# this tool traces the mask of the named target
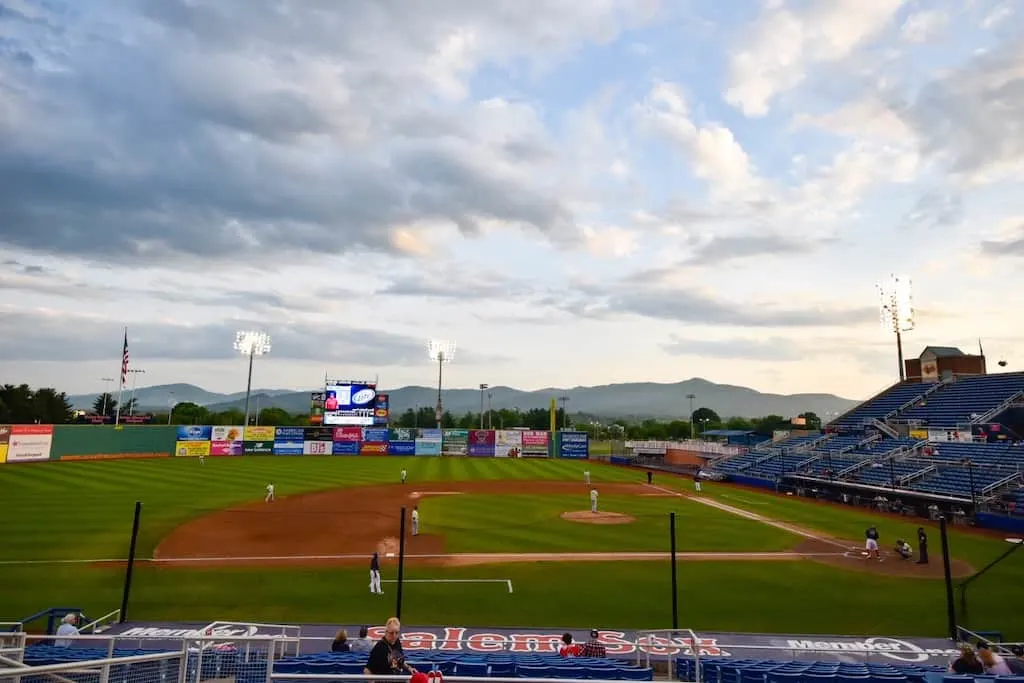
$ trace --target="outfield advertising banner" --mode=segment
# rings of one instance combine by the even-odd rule
[[[207,425],[184,425],[177,428],[177,432],[176,441],[180,442],[191,441],[210,441],[212,436],[212,427]]]
[[[211,441],[196,441],[177,441],[174,454],[178,457],[203,457],[211,455]]]
[[[215,456],[219,456],[240,455],[244,454],[244,442],[240,441],[210,441],[210,455]]]
[[[468,452],[470,456],[481,457],[495,457],[496,434],[494,430],[470,430],[468,437]]]
[[[244,430],[243,426],[212,426],[211,431],[210,440],[216,442],[230,442],[243,440]]]
[[[419,438],[415,440],[415,456],[440,456],[442,453],[442,443],[440,439],[433,439]]]
[[[435,428],[419,428],[417,438],[441,441],[443,434],[443,430]]]
[[[308,455],[331,455],[333,452],[333,441],[329,440],[322,440],[318,441],[303,441],[303,454]]]
[[[469,442],[469,430],[461,429],[444,429],[442,439],[442,455],[462,456],[467,455]]]
[[[521,431],[522,437],[522,442],[521,457],[548,457],[549,432],[536,430]]]
[[[274,444],[273,440],[265,440],[261,441],[247,441],[243,442],[243,453],[247,455],[268,455],[273,453],[273,448]],[[248,436],[248,431],[246,433]]]
[[[387,443],[389,455],[416,455],[416,444],[415,440],[392,440]]]
[[[276,427],[275,430],[274,440],[278,442],[301,442],[305,440],[305,431],[303,427]]]
[[[362,427],[347,426],[345,427],[338,427],[333,430],[333,441],[338,442],[353,442],[357,443],[362,441]]]
[[[9,448],[9,444],[11,429],[10,425],[0,425],[0,464],[7,462],[7,455]]]
[[[589,436],[586,432],[570,431],[563,431],[558,433],[558,453],[560,458],[575,459],[589,459]]]
[[[517,430],[497,430],[495,433],[495,457],[509,457],[516,458],[520,456],[522,447],[522,432]]]
[[[374,423],[377,425],[387,425],[389,421],[389,395],[386,393],[378,393],[375,400]]]
[[[305,427],[303,430],[303,440],[309,442],[316,442],[325,441],[330,442],[334,440],[334,428],[312,427]]]
[[[302,455],[304,451],[304,442],[301,440],[275,440],[273,448],[274,455]]]
[[[243,441],[250,442],[256,442],[273,441],[275,438],[275,427],[269,426],[249,426],[244,429]]]
[[[407,428],[393,428],[389,430],[389,441],[411,441],[416,438],[414,432],[415,430]]]
[[[48,425],[26,424],[28,425],[12,425],[8,437],[8,444],[5,462],[11,463],[40,461],[49,460],[53,437],[53,425]]]
[[[331,455],[359,455],[360,447],[360,442],[356,441],[333,441],[332,446]]]
[[[385,428],[364,428],[362,434],[362,441],[365,443],[386,443],[389,439],[389,430]]]
[[[388,455],[388,442],[364,442],[360,445],[359,452],[360,455]]]

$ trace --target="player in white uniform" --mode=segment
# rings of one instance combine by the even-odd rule
[[[590,492],[591,510],[592,514],[598,512],[598,493],[596,489],[592,489]]]
[[[694,476],[694,488],[696,493],[699,494],[702,492],[701,473],[699,470]]]
[[[199,461],[200,465],[204,465],[205,463],[205,455],[201,454],[199,456]]]
[[[406,482],[407,476],[407,472],[405,468],[403,468],[400,473],[401,484],[405,484]]]
[[[584,474],[585,484],[589,485],[591,484],[590,471],[585,469]]]
[[[371,594],[377,594],[382,595],[381,578],[378,552],[374,552],[371,559],[370,568],[370,584],[369,586]]]
[[[268,483],[266,489],[265,502],[269,503],[275,501],[275,487],[273,483]]]
[[[414,506],[411,515],[411,527],[413,536],[417,536],[419,533],[419,517],[418,506]]]

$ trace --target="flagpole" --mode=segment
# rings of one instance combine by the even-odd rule
[[[124,384],[125,383],[123,346],[122,349],[120,375],[119,392],[115,415],[115,426],[119,426],[119,421],[123,396]],[[127,340],[127,326],[124,329],[124,339]]]

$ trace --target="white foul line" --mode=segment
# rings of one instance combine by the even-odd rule
[[[506,584],[509,593],[513,593],[513,585],[511,579],[403,579],[402,583],[496,583]],[[398,583],[398,580],[385,579],[380,583]]]

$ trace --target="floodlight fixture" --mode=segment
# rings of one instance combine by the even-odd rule
[[[254,357],[268,354],[271,349],[271,340],[269,335],[263,331],[238,331],[235,338],[234,349],[249,358],[245,404],[245,413],[244,426],[249,426],[249,411]]]
[[[479,383],[480,397],[480,428],[482,431],[485,427],[484,418],[484,392],[488,389],[489,385],[486,383]]]
[[[911,279],[904,275],[891,275],[887,280],[876,285],[879,298],[879,304],[880,322],[884,330],[895,334],[896,339],[900,381],[905,381],[905,371],[902,346],[902,333],[914,329],[914,314]]]
[[[437,401],[435,411],[435,416],[438,429],[441,429],[443,412],[442,397],[443,367],[445,363],[451,363],[454,359],[456,348],[456,344],[454,340],[431,339],[427,341],[427,350],[429,358],[438,365]]]

